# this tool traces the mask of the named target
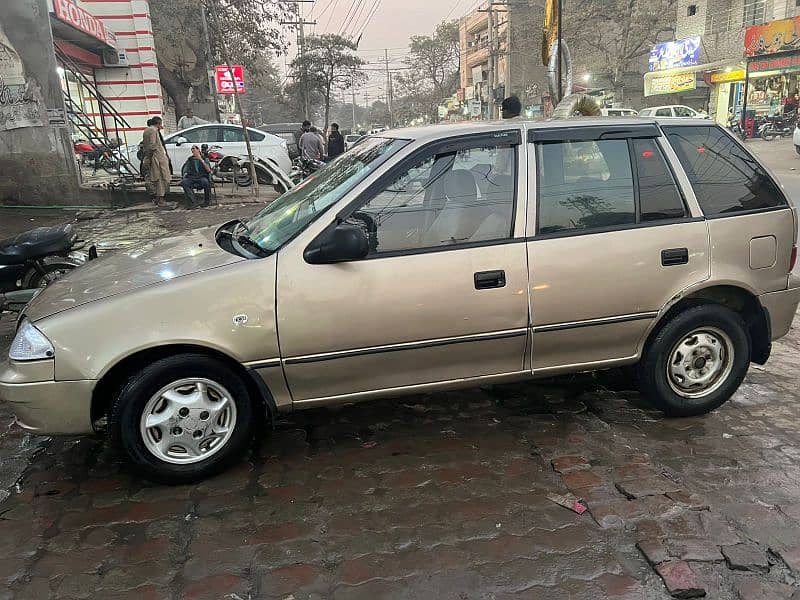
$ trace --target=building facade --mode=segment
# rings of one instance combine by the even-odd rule
[[[115,146],[137,145],[150,117],[164,113],[148,0],[15,0],[4,7],[0,24],[0,146],[0,204],[76,204],[86,197],[79,194],[81,172],[77,167],[73,144],[82,141],[104,151]]]
[[[544,11],[543,2],[533,1],[502,4],[498,2],[485,2],[460,20],[459,26],[461,54],[459,99],[463,102],[463,113],[473,118],[498,118],[502,99],[512,94],[520,97],[527,117],[542,116],[548,96],[547,69],[541,65],[541,35]]]
[[[776,98],[781,94],[786,97],[792,89],[797,90],[796,76],[781,76],[780,80],[774,80],[773,68],[758,74],[752,73],[746,86],[745,36],[749,28],[794,17],[800,14],[796,0],[680,0],[677,9],[675,39],[700,38],[700,59],[697,65],[672,72],[676,75],[692,73],[696,78],[696,88],[673,95],[672,100],[682,103],[705,105],[710,115],[719,123],[726,124],[730,116],[740,113],[745,104],[745,87],[747,87],[747,104],[759,114],[775,111]],[[652,73],[646,76],[645,87],[648,88],[648,80],[654,77]]]

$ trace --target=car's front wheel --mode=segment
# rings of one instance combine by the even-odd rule
[[[109,419],[109,431],[113,442],[141,475],[152,480],[169,484],[189,483],[203,479],[224,470],[244,453],[253,435],[255,417],[254,404],[242,379],[221,361],[204,355],[184,354],[159,360],[131,376],[117,394]]]
[[[693,416],[707,413],[724,404],[738,388],[746,375],[751,358],[751,342],[745,323],[737,313],[721,305],[702,305],[683,311],[664,325],[647,346],[639,366],[639,375],[642,391],[655,406],[670,416]]]

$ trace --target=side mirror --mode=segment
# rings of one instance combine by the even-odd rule
[[[336,226],[333,230],[323,234],[308,246],[304,253],[304,258],[308,264],[328,264],[360,260],[366,257],[369,252],[369,243],[367,235],[363,229],[355,225],[346,224],[342,223]]]
[[[181,137],[177,137],[174,141],[176,146],[180,146],[183,144],[188,143],[188,141],[185,137],[179,136]]]

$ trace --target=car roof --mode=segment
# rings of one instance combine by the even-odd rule
[[[664,123],[670,126],[682,125],[691,126],[707,126],[715,124],[707,120],[700,120],[693,118],[677,118],[661,119],[657,117],[575,117],[577,118],[530,121],[507,121],[501,120],[466,122],[451,124],[442,124],[389,130],[380,133],[375,137],[384,137],[420,141],[436,140],[445,137],[485,133],[503,130],[522,128],[526,131],[544,129],[550,129],[626,125],[640,125]]]

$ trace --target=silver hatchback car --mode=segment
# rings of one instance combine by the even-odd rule
[[[558,122],[499,122],[391,131],[369,138],[251,218],[148,244],[92,262],[48,287],[25,309],[8,360],[0,365],[0,398],[11,403],[21,426],[43,434],[86,434],[103,430],[145,477],[172,483],[192,481],[222,470],[244,452],[259,422],[283,411],[635,364],[643,393],[668,415],[696,415],[718,408],[736,391],[752,362],[765,363],[773,340],[787,334],[800,301],[800,282],[791,274],[796,257],[796,213],[777,182],[740,143],[716,125],[703,120],[583,119]]]

